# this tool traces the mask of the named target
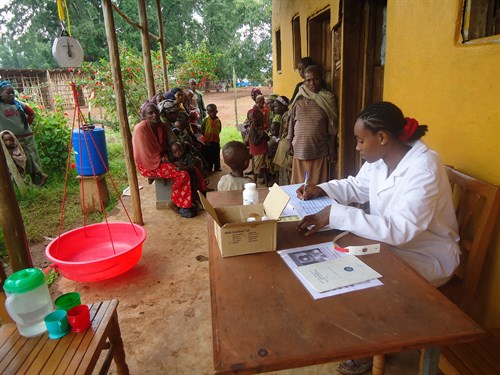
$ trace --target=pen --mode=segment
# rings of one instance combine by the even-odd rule
[[[304,173],[304,182],[303,197],[306,193],[306,190],[308,182],[309,173],[310,172],[306,171]],[[304,198],[305,197],[301,198],[304,199]]]

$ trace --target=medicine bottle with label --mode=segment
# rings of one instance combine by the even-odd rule
[[[244,185],[243,198],[243,204],[246,205],[257,204],[258,202],[258,192],[256,189],[256,184],[254,183],[247,183]]]

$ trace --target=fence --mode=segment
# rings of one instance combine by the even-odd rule
[[[10,81],[20,95],[25,96],[31,96],[30,101],[38,105],[48,108],[54,108],[54,98],[58,97],[62,98],[62,104],[64,108],[74,108],[75,104],[70,85],[70,72],[65,69],[48,70],[38,69],[0,69],[0,76],[2,80],[6,79]],[[80,107],[85,105],[84,97],[81,93],[78,97]]]

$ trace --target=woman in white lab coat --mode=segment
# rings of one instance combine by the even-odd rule
[[[446,172],[437,153],[426,146],[420,139],[427,130],[427,125],[419,125],[415,119],[405,118],[398,107],[388,101],[369,105],[359,114],[354,129],[358,150],[365,161],[358,174],[341,180],[334,180],[315,186],[301,186],[297,191],[299,198],[308,199],[326,195],[333,199],[332,205],[313,215],[306,216],[298,225],[298,230],[310,235],[325,226],[354,233],[359,236],[388,244],[392,250],[435,286],[441,286],[449,280],[459,263],[458,231],[450,187]],[[347,371],[339,367],[341,373],[352,374],[370,365],[367,361],[348,361],[342,364]],[[348,204],[353,203],[363,203],[369,202],[369,214]]]
[[[400,109],[388,101],[367,106],[359,115],[354,128],[357,144],[356,148],[366,162],[356,176],[341,180],[334,180],[315,186],[300,187],[297,192],[299,197],[306,199],[327,195],[334,200],[330,206],[314,215],[306,216],[298,225],[298,229],[308,235],[327,225],[333,228],[351,232],[362,237],[385,243],[424,277],[436,286],[442,285],[450,279],[459,262],[458,231],[451,195],[451,189],[445,170],[437,153],[429,149],[420,139],[427,130],[427,125],[419,125],[415,119],[404,118]],[[369,202],[369,214],[347,204]]]

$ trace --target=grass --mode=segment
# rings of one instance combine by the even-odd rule
[[[83,225],[83,216],[80,199],[80,190],[76,171],[70,170],[68,177],[67,186],[65,183],[64,170],[58,175],[51,175],[44,187],[31,187],[23,194],[17,193],[17,198],[23,220],[28,241],[32,243],[43,241],[47,237],[57,237],[59,230],[64,190],[66,185],[66,193],[64,216],[62,224],[62,233]],[[106,134],[109,166],[110,173],[119,193],[128,185],[122,141],[119,132],[113,132],[108,129]],[[107,184],[109,192],[110,200],[106,207],[107,212],[114,208],[119,199],[108,177]],[[86,213],[87,225],[103,221],[104,217],[103,212]],[[2,233],[0,233],[0,257],[6,257],[6,251]]]
[[[44,241],[46,237],[58,237],[65,184],[65,172],[61,171],[60,175],[51,175],[43,188],[31,187],[23,194],[17,193],[17,198],[23,220],[28,241],[34,243]],[[106,139],[110,172],[119,194],[128,184],[121,134],[117,131],[113,131],[108,128],[106,132]],[[83,225],[83,214],[81,208],[79,183],[76,178],[77,174],[75,170],[70,170],[68,177],[64,214],[61,233]],[[221,147],[229,141],[234,140],[241,141],[241,133],[233,126],[223,128],[221,135]],[[106,177],[110,200],[106,207],[107,212],[114,208],[119,199],[110,180]],[[90,224],[103,221],[104,216],[101,212],[86,213],[86,223]],[[7,254],[2,232],[0,232],[0,257],[5,258]]]
[[[236,129],[237,128],[233,126],[231,127],[226,127],[222,129],[220,136],[220,144],[221,148],[228,142],[234,140],[238,141],[242,141],[241,133]]]

